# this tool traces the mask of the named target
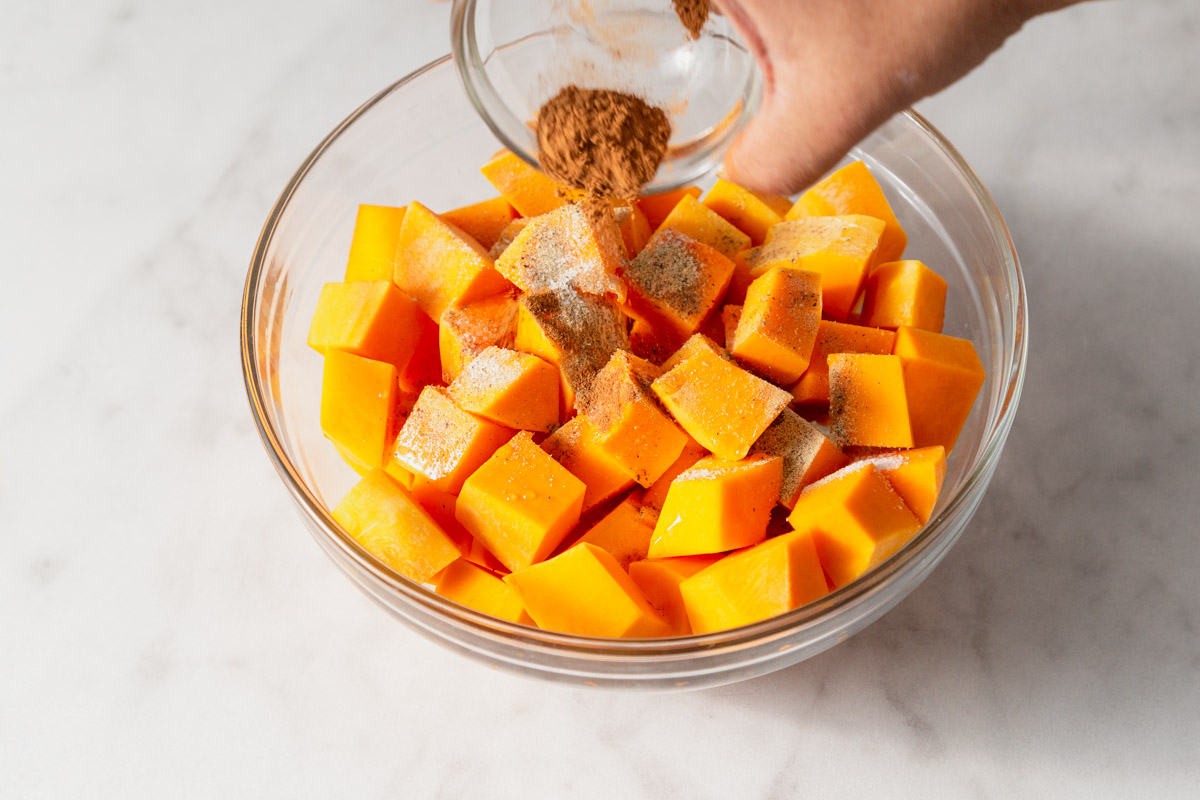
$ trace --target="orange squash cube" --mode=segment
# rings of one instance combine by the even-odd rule
[[[583,294],[569,287],[554,291],[521,296],[518,305],[517,329],[514,348],[540,357],[559,368],[562,378],[561,392],[564,412],[575,407],[577,394],[585,392],[599,372],[617,350],[628,349],[629,343],[625,317],[616,305],[604,298]]]
[[[914,327],[939,333],[943,325],[947,282],[918,260],[905,260],[879,264],[871,272],[865,282],[861,315],[861,324],[874,327],[894,329],[900,326]]]
[[[779,502],[788,509],[793,508],[802,488],[846,466],[851,459],[811,423],[802,418],[790,409],[785,408],[771,425],[755,443],[751,449],[751,453],[761,453],[780,457],[782,461],[782,475]]]
[[[627,569],[631,563],[646,558],[649,544],[657,517],[656,511],[637,502],[632,498],[627,498],[588,530],[578,541],[588,543],[604,549],[614,557],[623,569]]]
[[[358,209],[344,280],[350,282],[383,280],[393,281],[398,240],[406,208],[363,204]]]
[[[807,217],[781,223],[771,228],[762,247],[754,257],[752,275],[757,277],[775,266],[784,265],[820,274],[823,297],[823,314],[829,319],[845,321],[855,304],[868,271],[875,264],[877,249],[885,223],[875,218],[858,215],[829,217]]]
[[[680,426],[694,439],[719,457],[734,461],[745,457],[751,446],[791,400],[791,395],[738,366],[719,348],[704,336],[697,334],[663,365],[665,372],[653,382],[651,389]]]
[[[414,500],[420,505],[459,548],[464,557],[470,552],[474,538],[455,518],[454,513],[456,498],[454,494],[443,491],[425,477],[408,472],[409,478],[406,488]],[[399,465],[393,459],[391,465]],[[387,473],[395,479],[391,471]]]
[[[973,344],[968,340],[908,327],[899,327],[897,331],[893,352],[903,362],[904,382],[910,412],[914,445],[920,447],[938,444],[951,451],[969,415],[986,376]]]
[[[490,250],[506,227],[517,217],[516,211],[506,199],[499,197],[458,208],[441,214],[441,218],[475,239],[486,250]]]
[[[392,364],[399,370],[403,370],[411,359],[420,334],[420,310],[412,300],[388,280],[324,284],[309,330],[308,345],[322,354],[329,348],[344,350],[363,357]]]
[[[946,450],[940,445],[928,447],[884,453],[859,460],[871,463],[884,474],[892,487],[922,524],[926,524],[931,516],[943,485],[946,472]]]
[[[531,218],[527,217],[518,217],[510,222],[500,233],[496,240],[489,249],[489,255],[494,261],[499,258],[515,238],[528,224]]]
[[[708,450],[694,440],[689,436],[682,452],[673,464],[650,486],[643,491],[640,501],[642,505],[652,508],[657,512],[661,510],[666,498],[671,483],[681,474],[690,468],[703,457],[709,455]]]
[[[650,486],[674,463],[687,443],[688,437],[659,406],[649,389],[651,383],[659,374],[659,368],[624,351],[617,351],[596,377],[589,391],[583,398],[582,410],[596,429],[598,443],[643,486]]]
[[[618,275],[625,269],[625,249],[615,222],[610,214],[595,219],[579,205],[568,205],[530,220],[495,262],[497,271],[527,294],[546,291],[569,285],[581,292],[599,296],[607,296],[623,303],[626,291],[624,283]]]
[[[670,229],[665,229],[655,234],[637,257],[630,262],[625,275],[628,284],[630,309],[634,317],[663,323],[680,344],[695,332],[724,295],[734,270],[733,262],[711,247]]]
[[[541,443],[541,447],[555,460],[586,485],[582,508],[584,512],[632,487],[635,482],[631,473],[600,445],[598,432],[586,416],[581,414],[571,419]]]
[[[664,636],[670,632],[667,624],[650,605],[638,587],[608,552],[589,543],[580,543],[546,562],[515,571],[503,579],[517,589],[529,614],[541,628],[586,636],[614,638],[644,638]]]
[[[460,408],[506,427],[521,430],[549,432],[559,424],[559,373],[556,368],[539,358],[530,354],[490,346],[472,360],[447,389],[447,393]]]
[[[672,327],[665,321],[657,319],[638,318],[634,317],[629,332],[629,350],[635,355],[655,364],[660,364],[672,355],[679,347],[681,341]]]
[[[396,429],[397,380],[395,367],[388,363],[367,359],[345,351],[330,349],[325,356],[320,413],[320,423],[324,435],[336,444],[343,455],[367,469],[381,467],[384,461],[385,449]]]
[[[501,578],[489,571],[465,559],[459,559],[448,566],[439,577],[436,586],[436,593],[469,608],[507,621],[531,626],[535,624],[526,612],[519,593]]]
[[[728,304],[740,305],[744,303],[747,290],[754,279],[752,263],[757,256],[760,248],[749,248],[738,253],[733,257],[734,271],[731,277],[729,285],[721,302]]]
[[[648,558],[661,558],[719,553],[755,544],[765,537],[771,510],[778,499],[782,477],[782,460],[775,456],[755,454],[739,461],[727,461],[707,456],[678,476],[671,484],[648,549]]]
[[[843,445],[908,448],[914,446],[902,362],[897,356],[846,353],[829,355],[830,404],[831,434],[833,439]]]
[[[642,196],[636,199],[636,204],[645,215],[651,232],[657,230],[685,195],[697,199],[701,196],[702,190],[694,185],[665,192]]]
[[[879,245],[879,263],[901,259],[907,243],[907,237],[878,183],[863,162],[856,161],[834,172],[805,192],[787,213],[786,220],[808,217],[863,215],[881,220],[886,224]]]
[[[780,535],[749,548],[733,553],[680,583],[680,592],[689,620],[692,633],[701,634],[734,628],[774,617],[820,599],[829,592],[812,536],[809,532],[794,531]]]
[[[749,288],[729,349],[734,357],[776,383],[787,384],[794,383],[807,368],[815,342],[821,317],[822,289],[819,275],[798,269],[774,268],[757,278]]]
[[[783,220],[783,216],[760,195],[724,179],[719,179],[704,198],[703,204],[749,236],[754,246],[761,245],[769,228]]]
[[[414,201],[409,206],[404,218],[397,247],[396,268],[393,279],[397,286],[416,301],[423,311],[437,323],[447,308],[504,292],[510,288],[509,284],[495,269],[491,259],[479,243],[456,227],[446,222],[420,203]]]
[[[481,168],[481,172],[499,193],[525,218],[547,213],[564,205],[566,201],[560,193],[560,188],[557,183],[507,150],[503,150],[498,153]]]
[[[716,250],[728,259],[732,259],[738,252],[751,246],[751,238],[689,194],[685,194],[671,212],[655,230],[656,234],[668,230],[674,230],[696,241],[703,243]]]
[[[507,567],[515,572],[545,559],[578,523],[586,486],[534,443],[530,432],[522,431],[497,450],[464,482],[456,504],[456,518]],[[529,609],[535,620],[538,615]]]
[[[870,463],[861,462],[851,465],[807,487],[801,494],[788,520],[796,531],[812,533],[821,564],[835,587],[841,588],[884,561],[902,547],[921,527],[920,522],[880,471]]]
[[[429,386],[422,390],[414,407],[396,439],[393,458],[412,472],[422,475],[443,492],[457,494],[467,478],[513,436],[514,431],[472,414],[457,407],[443,389]]]
[[[460,556],[459,548],[409,494],[380,469],[372,469],[360,480],[331,512],[333,519],[364,548],[385,565],[407,578],[419,583],[425,583]]]
[[[882,355],[891,354],[895,336],[893,331],[835,322],[830,320],[822,320],[819,325],[809,365],[805,372],[791,389],[795,402],[800,405],[827,405],[829,401],[829,390],[828,355],[836,353],[870,353]]]
[[[626,258],[631,259],[637,256],[650,238],[652,231],[645,214],[635,203],[634,205],[615,208],[613,212],[626,252]]]
[[[424,386],[438,383],[442,372],[440,360],[439,345],[440,330],[439,325],[423,312],[418,311],[418,333],[412,356],[406,365],[398,374],[399,385],[404,392],[416,397]]]
[[[720,560],[724,555],[716,554],[664,559],[647,559],[633,562],[628,565],[629,574],[651,605],[667,622],[671,629],[671,636],[685,636],[692,632],[680,588],[681,582]]]
[[[732,345],[736,331],[741,319],[743,308],[741,305],[727,305],[722,308],[722,324],[724,336],[723,340],[728,348]]]
[[[450,384],[459,374],[465,365],[489,347],[510,348],[515,340],[517,310],[516,298],[503,294],[458,308],[450,308],[444,313],[439,330],[439,343],[440,363],[443,381]]]

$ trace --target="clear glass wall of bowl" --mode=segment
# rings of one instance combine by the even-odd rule
[[[973,340],[988,371],[988,380],[951,459],[943,497],[932,523],[886,565],[818,603],[771,620],[721,634],[656,641],[597,640],[535,630],[490,619],[448,601],[378,565],[332,522],[327,511],[357,479],[322,436],[319,420],[322,359],[306,346],[307,327],[323,283],[341,280],[358,203],[403,205],[416,198],[436,212],[495,195],[477,168],[497,150],[497,142],[461,90],[452,64],[445,58],[394,85],[359,109],[318,148],[286,187],[265,226],[248,277],[243,315],[243,360],[251,406],[268,451],[312,536],[349,578],[392,615],[424,635],[487,664],[547,679],[578,684],[664,689],[722,684],[773,671],[811,656],[843,640],[879,617],[922,581],[963,532],[990,479],[1019,397],[1025,350],[1024,293],[1010,240],[987,194],[955,153],[917,116],[899,115],[866,140],[853,155],[865,159],[885,188],[911,238],[909,252],[937,269],[949,281],[946,332]]]

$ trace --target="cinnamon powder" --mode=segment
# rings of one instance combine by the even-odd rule
[[[543,105],[538,114],[537,134],[540,160],[543,170],[557,180],[594,198],[633,198],[654,175],[666,151],[671,129],[666,112],[631,94],[610,89],[584,89],[572,84],[565,87]]]
[[[675,9],[682,23],[687,30],[692,39],[698,39],[701,31],[708,18],[710,11],[710,0],[673,0]]]

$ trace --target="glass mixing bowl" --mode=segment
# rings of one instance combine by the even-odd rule
[[[455,0],[452,15],[452,46],[454,59],[467,94],[485,121],[506,147],[531,164],[538,167],[536,133],[530,125],[541,105],[566,84],[631,92],[666,110],[673,124],[667,154],[646,191],[655,192],[680,187],[718,168],[730,143],[759,105],[762,87],[761,74],[753,57],[725,17],[711,15],[697,40],[691,40],[668,0]]]
[[[339,568],[370,597],[412,629],[476,660],[523,674],[574,684],[665,689],[728,683],[780,669],[840,643],[885,613],[922,581],[963,533],[990,481],[1014,417],[1026,366],[1026,298],[1016,255],[1000,214],[976,175],[943,137],[914,112],[898,115],[861,143],[852,155],[866,161],[883,186],[910,237],[908,252],[936,268],[949,284],[945,332],[973,340],[988,374],[978,401],[951,457],[942,497],[930,523],[892,559],[859,580],[806,607],[756,624],[715,634],[658,640],[604,640],[550,632],[504,622],[462,607],[378,563],[331,519],[329,510],[357,479],[322,435],[319,423],[322,359],[305,345],[308,325],[323,283],[342,279],[358,203],[404,205],[414,198],[439,211],[495,195],[477,169],[496,149],[497,143],[460,87],[448,56],[402,79],[364,104],[327,136],[299,168],[271,210],[254,253],[245,288],[241,326],[242,364],[251,410],[267,450],[311,534]]]

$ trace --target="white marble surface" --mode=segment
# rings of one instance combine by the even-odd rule
[[[769,678],[702,693],[662,696],[603,694],[552,687],[489,671],[429,644],[387,618],[332,568],[301,527],[255,435],[244,398],[237,356],[237,312],[247,260],[267,210],[293,169],[327,130],[377,88],[447,49],[447,9],[412,0],[155,2],[6,0],[0,7],[0,719],[0,797],[866,797],[1195,797],[1200,795],[1200,313],[1200,9],[1193,1],[1098,3],[1034,23],[968,80],[922,106],[979,170],[1006,215],[1023,258],[1031,296],[1032,360],[1022,408],[992,489],[967,536],[924,585],[884,619],[843,646]]]

